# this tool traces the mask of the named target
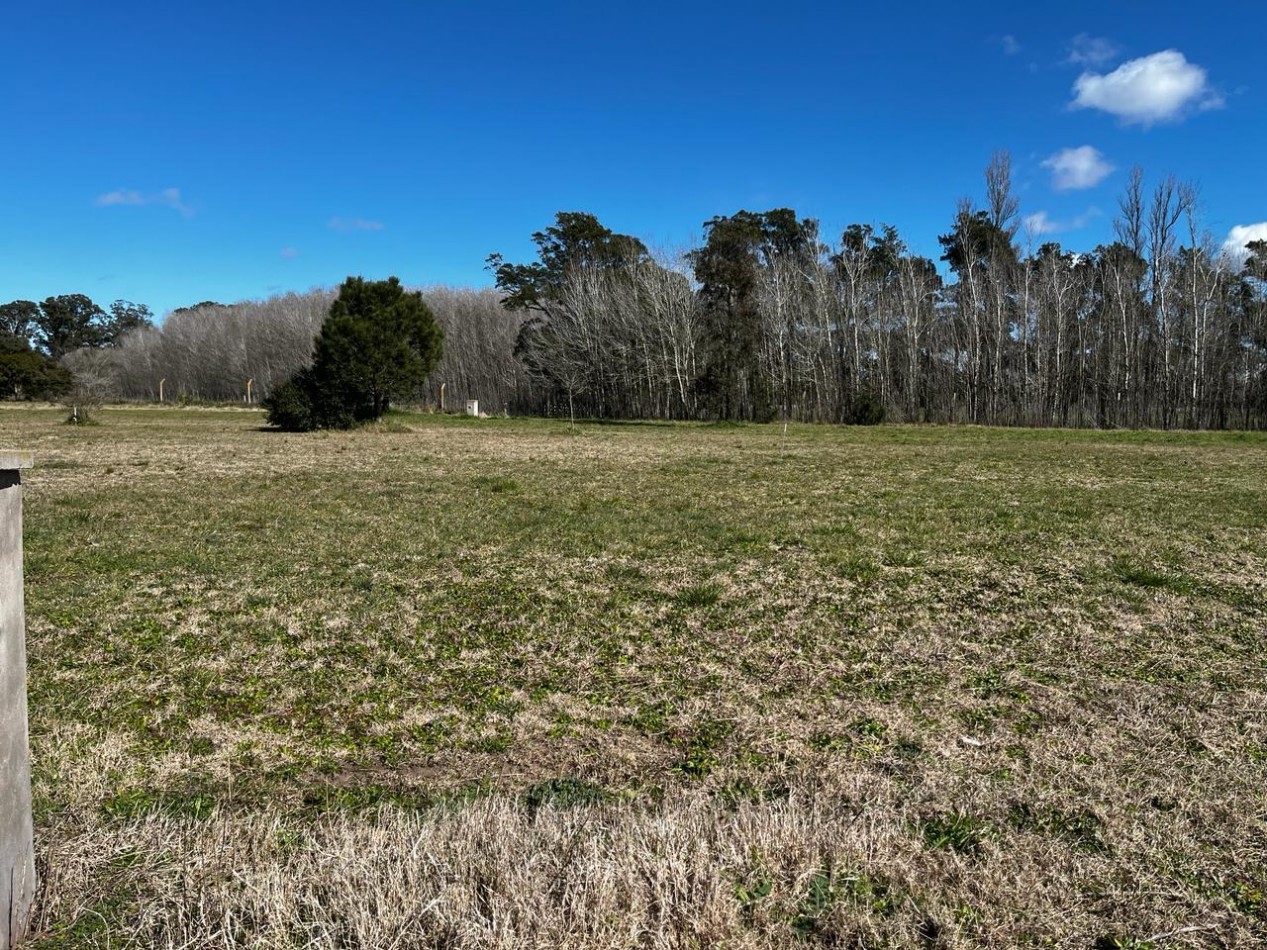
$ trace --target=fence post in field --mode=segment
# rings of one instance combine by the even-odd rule
[[[21,470],[31,466],[30,454],[0,450],[0,948],[7,950],[20,942],[26,931],[36,883],[33,844],[26,685],[23,572]]]

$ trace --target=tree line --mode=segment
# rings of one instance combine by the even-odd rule
[[[175,309],[158,325],[149,322],[93,337],[93,347],[77,346],[45,347],[41,331],[29,321],[22,324],[20,334],[6,335],[7,321],[0,326],[0,398],[49,399],[65,394],[74,381],[106,398],[146,401],[246,402],[249,380],[252,401],[258,401],[313,362],[314,344],[336,298],[336,290],[321,288],[231,304],[206,301]],[[432,287],[422,293],[444,336],[443,356],[413,400],[439,406],[443,384],[445,406],[459,406],[469,397],[493,412],[530,413],[540,411],[535,385],[513,351],[522,317],[505,312],[496,290]],[[26,386],[4,384],[8,340],[23,354],[20,367]],[[40,372],[53,376],[51,385],[36,385],[35,360]],[[25,301],[0,307],[1,320],[17,305],[26,313]],[[148,309],[127,303],[127,307],[149,314]]]
[[[1197,189],[1168,177],[1149,190],[1138,169],[1130,175],[1114,225],[1114,240],[1087,253],[1074,253],[1051,241],[1025,252],[1008,156],[1000,152],[987,168],[984,206],[963,201],[939,241],[946,277],[932,260],[911,253],[894,227],[850,224],[833,245],[823,242],[817,222],[787,209],[731,214],[705,222],[705,243],[674,260],[658,260],[637,238],[613,233],[590,215],[561,213],[553,226],[536,234],[537,261],[511,264],[496,254],[488,260],[507,308],[527,315],[516,348],[531,376],[568,412],[589,416],[873,422],[885,417],[904,421],[1100,427],[1267,427],[1267,242],[1252,243],[1243,261],[1220,250],[1202,229]]]
[[[1134,170],[1120,198],[1111,241],[1086,253],[1024,233],[1007,153],[998,153],[986,169],[983,202],[961,201],[939,241],[940,261],[913,254],[894,227],[852,224],[829,243],[815,220],[786,209],[738,212],[705,222],[703,245],[677,254],[653,253],[640,239],[612,231],[586,212],[560,212],[552,225],[533,235],[535,260],[513,263],[494,253],[487,262],[497,289],[428,288],[421,292],[444,338],[443,357],[411,398],[438,407],[477,398],[487,411],[597,418],[950,422],[1051,426],[1267,428],[1267,242],[1250,244],[1244,257],[1224,253],[1203,230],[1197,188],[1169,177],[1150,185]],[[233,400],[269,393],[313,362],[315,340],[335,301],[334,291],[320,289],[229,306],[208,301],[173,312],[157,327],[144,309],[120,300],[108,313],[91,307],[18,301],[0,308],[0,340],[24,340],[25,351],[103,383],[122,398]]]

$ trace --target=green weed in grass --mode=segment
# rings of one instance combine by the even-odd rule
[[[530,813],[535,815],[542,807],[567,808],[579,805],[590,805],[607,801],[611,796],[606,790],[591,782],[572,777],[551,780],[533,785],[523,793],[523,800]]]
[[[963,854],[976,854],[982,845],[991,835],[990,825],[981,818],[958,812],[951,812],[924,817],[919,823],[919,830],[927,847],[934,849],[948,849]]]
[[[676,599],[680,605],[687,608],[702,609],[711,607],[717,604],[722,598],[723,589],[720,583],[709,581],[686,586],[677,592]]]
[[[1190,593],[1194,586],[1190,579],[1182,576],[1159,571],[1126,558],[1118,558],[1113,561],[1112,570],[1113,574],[1121,583],[1143,588],[1165,589],[1180,594]]]

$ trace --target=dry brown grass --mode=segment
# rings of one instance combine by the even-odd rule
[[[1001,832],[986,838],[969,854],[927,848],[909,827],[920,818],[882,783],[856,774],[829,775],[782,801],[724,804],[713,796],[683,792],[653,807],[619,804],[530,811],[504,794],[420,813],[384,808],[372,817],[337,815],[310,820],[268,809],[193,823],[155,814],[119,828],[87,828],[47,850],[51,868],[45,914],[83,917],[95,905],[127,919],[126,938],[140,946],[500,947],[793,946],[975,945],[1015,946],[1019,932],[1033,945],[1087,947],[1087,934],[1110,932],[1116,918],[1146,941],[1173,946],[1254,946],[1261,933],[1249,919],[1176,890],[1155,869],[1124,869],[1122,859],[1088,854],[1038,835]],[[984,804],[980,794],[956,796],[961,808]],[[1109,841],[1131,848],[1110,828]],[[118,918],[103,920],[102,938]]]

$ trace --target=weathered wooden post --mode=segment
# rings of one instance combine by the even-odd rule
[[[31,466],[30,454],[0,450],[0,948],[16,947],[26,932],[36,884],[34,861],[27,714],[23,573],[21,470]]]

